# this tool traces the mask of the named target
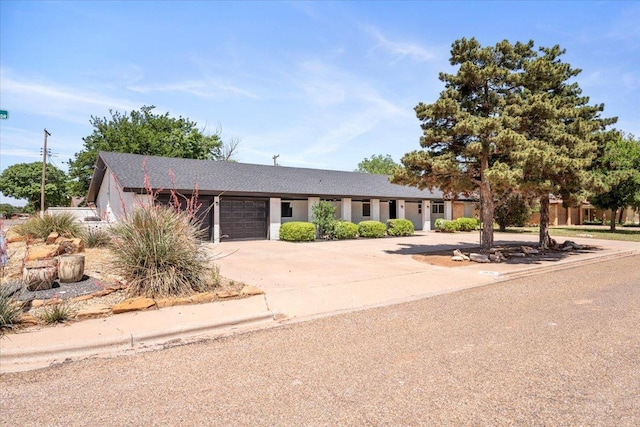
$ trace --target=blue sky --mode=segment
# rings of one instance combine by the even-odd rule
[[[9,111],[9,120],[0,120],[0,171],[13,164],[40,161],[44,127],[53,135],[48,140],[53,164],[66,171],[66,162],[83,147],[82,138],[91,134],[90,116],[108,117],[110,109],[127,112],[145,105],[156,105],[156,112],[191,118],[209,133],[220,129],[223,140],[240,139],[239,162],[272,164],[272,155],[279,154],[279,165],[352,171],[363,158],[376,154],[390,154],[397,161],[405,153],[419,148],[420,127],[413,110],[417,102],[434,102],[443,88],[437,72],[452,70],[448,62],[451,43],[460,37],[475,37],[485,46],[507,38],[510,42],[534,40],[537,47],[559,44],[568,51],[563,60],[584,71],[577,80],[592,103],[606,103],[605,116],[619,116],[618,128],[640,136],[640,2],[613,1],[529,2],[232,2],[2,1],[0,5],[0,109]],[[13,201],[9,197],[0,196],[0,203]]]

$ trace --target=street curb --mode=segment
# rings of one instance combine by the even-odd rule
[[[594,256],[586,259],[569,260],[561,264],[557,264],[537,267],[536,266],[518,270],[509,271],[496,275],[496,279],[501,279],[510,280],[531,275],[547,273],[550,271],[557,271],[595,263],[608,261],[613,259],[624,258],[640,254],[640,250],[632,249],[612,253]]]
[[[213,333],[222,329],[233,327],[242,327],[268,321],[274,321],[274,314],[268,311],[255,314],[241,316],[218,322],[208,323],[202,323],[176,327],[168,329],[132,333],[115,338],[108,338],[89,341],[78,345],[63,345],[40,348],[34,347],[15,350],[10,349],[2,350],[1,364],[3,373],[33,369],[33,366],[44,367],[56,362],[60,362],[68,358],[76,359],[93,356],[110,354],[134,350],[156,345],[162,345],[178,338],[187,339],[202,335]]]

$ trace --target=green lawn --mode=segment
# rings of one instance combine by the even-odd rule
[[[565,226],[563,227],[550,227],[549,232],[551,236],[576,237],[589,237],[599,239],[629,241],[640,242],[640,227],[624,227],[618,226],[615,232],[611,233],[608,226]],[[540,230],[536,227],[509,227],[506,232],[519,233],[538,234]]]

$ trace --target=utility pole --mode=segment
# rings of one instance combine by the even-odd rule
[[[45,127],[44,132],[44,141],[43,160],[42,167],[41,190],[41,204],[40,217],[42,218],[44,217],[45,195],[45,180],[47,148],[47,137],[51,135]]]
[[[278,166],[277,162],[277,158],[281,155],[277,154],[279,155],[275,155],[271,158],[273,158],[274,166]]]

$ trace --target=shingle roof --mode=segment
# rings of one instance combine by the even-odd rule
[[[134,191],[144,189],[145,171],[153,188],[174,189],[178,191],[190,191],[197,185],[201,194],[253,194],[281,196],[303,196],[402,199],[419,199],[442,200],[442,192],[438,190],[430,191],[390,183],[386,176],[353,172],[263,165],[217,161],[162,157],[110,152],[100,152],[89,192],[89,202],[95,200],[107,166],[125,190]]]

